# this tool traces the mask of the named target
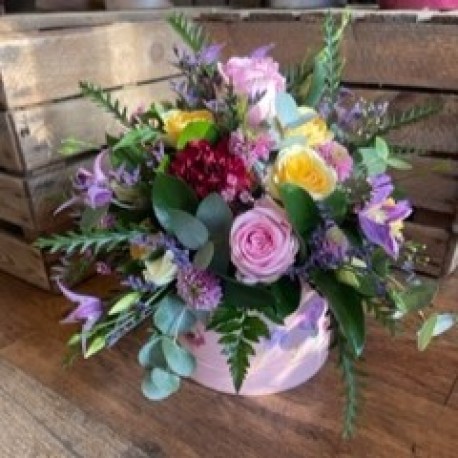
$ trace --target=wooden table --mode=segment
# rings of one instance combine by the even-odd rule
[[[0,449],[2,458],[30,456],[139,457],[207,458],[256,457],[408,457],[455,457],[458,447],[458,329],[436,342],[426,353],[417,353],[411,332],[393,341],[379,328],[371,324],[367,348],[367,361],[361,368],[368,372],[357,438],[347,442],[340,438],[342,390],[333,357],[315,378],[300,388],[275,396],[252,398],[234,397],[213,392],[187,381],[177,395],[162,403],[150,403],[142,397],[139,387],[142,372],[135,359],[143,332],[139,330],[116,348],[88,361],[79,361],[68,371],[62,370],[61,361],[71,329],[57,323],[69,306],[62,298],[36,289],[0,273]],[[458,274],[444,282],[437,305],[441,309],[457,309]],[[84,284],[83,291],[102,292],[105,286],[100,280]]]

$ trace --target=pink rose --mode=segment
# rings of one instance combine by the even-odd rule
[[[327,164],[334,168],[337,174],[338,181],[343,182],[350,177],[353,169],[353,160],[348,151],[344,146],[335,141],[330,141],[319,146],[317,150],[321,157],[325,160]]]
[[[240,215],[235,219],[230,233],[231,259],[237,270],[237,278],[244,283],[253,284],[258,282],[271,283],[279,279],[292,266],[299,247],[298,239],[294,236],[292,227],[287,218],[285,211],[279,207],[270,199],[265,198],[256,202],[254,208]]]
[[[264,121],[267,121],[275,116],[275,100],[277,92],[284,92],[286,87],[285,78],[279,73],[279,65],[269,56],[255,57],[234,57],[228,60],[227,64],[218,64],[219,71],[224,81],[228,84],[232,84],[234,88],[235,93],[239,95],[244,95],[250,98],[255,98],[262,94],[264,94],[261,98],[255,105],[251,107],[248,113],[248,120],[250,124],[255,126]]]

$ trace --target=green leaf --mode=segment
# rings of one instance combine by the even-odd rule
[[[183,348],[175,341],[169,338],[162,338],[162,348],[165,359],[169,368],[175,373],[181,376],[186,377],[191,376],[195,369],[196,365],[196,361],[193,355],[187,350]]]
[[[344,266],[336,272],[336,276],[340,283],[348,285],[352,287],[361,294],[365,296],[373,297],[378,295],[377,278],[369,272],[366,271],[362,272],[349,266]]]
[[[245,339],[256,343],[259,342],[261,337],[268,338],[270,334],[269,330],[266,324],[256,316],[247,316],[243,323],[243,336]]]
[[[364,165],[367,171],[369,176],[377,175],[385,172],[387,167],[387,163],[389,155],[389,148],[386,142],[380,137],[376,137],[374,146],[370,147],[363,148],[359,148],[358,151],[361,157],[363,165]]]
[[[215,251],[215,244],[211,241],[209,241],[199,249],[196,253],[193,260],[193,265],[201,269],[207,269],[212,261]]]
[[[339,325],[340,330],[345,337],[351,350],[356,357],[360,356],[364,348],[365,340],[365,329],[364,314],[362,305],[361,296],[352,287],[338,282],[332,272],[318,271],[313,272],[311,277],[319,292],[328,300],[329,306]]]
[[[185,247],[193,250],[197,250],[207,243],[209,235],[207,228],[199,219],[184,211],[176,209],[167,209],[168,216],[168,223],[169,229]]]
[[[118,314],[127,310],[133,305],[138,302],[141,296],[140,292],[130,292],[118,300],[111,308],[107,314],[110,315]]]
[[[229,277],[223,277],[224,285],[224,296],[223,301],[225,305],[236,308],[242,307],[244,308],[257,310],[262,312],[265,308],[271,308],[275,303],[275,296],[264,287],[248,285],[237,281]]]
[[[343,190],[337,189],[330,196],[323,200],[323,204],[329,211],[332,218],[338,223],[342,222],[345,218],[347,214],[348,210],[348,199],[346,194]]]
[[[149,373],[144,376],[141,387],[143,395],[148,399],[153,401],[157,401],[162,400],[168,397],[168,396],[173,393],[163,387],[159,387],[153,382],[151,373]]]
[[[214,256],[210,265],[210,269],[222,274],[226,274],[230,259],[230,255],[229,236],[232,225],[233,219],[232,211],[222,197],[218,194],[212,193],[202,200],[196,212],[196,217],[205,224],[210,234],[210,239],[214,245],[214,250],[217,256]]]
[[[412,165],[408,162],[398,157],[391,156],[387,158],[387,163],[390,167],[401,170],[408,170],[412,169]]]
[[[396,299],[396,305],[401,312],[407,313],[413,311],[419,310],[432,304],[434,298],[438,290],[438,284],[432,280],[427,280],[425,279],[419,284],[414,285],[401,292],[397,292]]]
[[[194,215],[198,202],[197,197],[192,189],[181,179],[162,173],[158,173],[153,184],[152,195],[153,208],[156,216],[159,222],[166,230],[170,230],[170,217],[169,210],[172,209],[182,210]]]
[[[143,345],[139,352],[138,357],[138,361],[141,366],[146,369],[151,369],[154,367],[165,367],[166,362],[163,353],[161,343],[161,338],[157,335],[153,335],[150,340]]]
[[[102,218],[107,214],[109,206],[105,206],[97,208],[85,207],[83,211],[79,222],[79,226],[82,231],[86,232],[91,230],[98,226]]]
[[[372,268],[379,276],[384,277],[388,274],[391,264],[391,259],[382,248],[377,248],[374,252],[372,258]]]
[[[435,337],[442,334],[452,328],[458,321],[458,314],[450,313],[445,313],[439,314],[437,316],[436,324],[434,329],[433,336]]]
[[[135,147],[141,146],[146,143],[149,143],[156,139],[158,135],[158,131],[150,126],[139,126],[129,131],[124,135],[121,138],[112,148],[114,152],[124,148]]]
[[[280,186],[280,195],[290,221],[297,232],[304,240],[308,240],[310,236],[320,221],[320,216],[318,208],[310,195],[302,188],[293,184],[287,183]]]
[[[80,344],[82,339],[82,335],[79,333],[72,335],[68,341],[67,342],[67,346],[73,346],[78,345]]]
[[[432,339],[434,335],[434,331],[436,327],[438,316],[437,312],[429,316],[427,320],[425,321],[420,329],[417,334],[417,341],[419,351],[424,351],[427,347]]]
[[[160,391],[167,392],[169,395],[174,393],[179,390],[180,384],[180,377],[168,371],[161,368],[154,368],[151,373],[151,379],[153,383]]]
[[[218,130],[214,123],[207,121],[202,120],[200,121],[195,121],[188,123],[181,133],[177,141],[177,149],[182,150],[190,141],[199,140],[206,140],[210,143],[215,143],[219,136]]]
[[[287,277],[283,277],[271,285],[270,290],[273,295],[275,300],[274,309],[276,319],[275,320],[276,322],[280,321],[281,322],[288,316],[298,309],[301,299],[301,287],[298,281],[293,281]]]
[[[92,356],[103,349],[104,348],[106,343],[105,341],[105,337],[103,336],[98,336],[93,339],[86,352],[84,356],[86,358],[88,358]]]
[[[325,90],[326,71],[325,64],[324,60],[318,56],[314,60],[314,67],[310,82],[310,86],[304,102],[305,106],[316,107],[321,99]]]
[[[186,14],[180,13],[173,13],[167,17],[167,21],[170,25],[181,38],[193,51],[198,52],[210,42],[202,26],[196,24],[187,18]]]
[[[185,303],[177,296],[170,294],[162,299],[158,304],[158,307],[153,317],[154,324],[163,334],[168,335],[175,336],[192,330],[196,322],[196,318],[192,312],[187,308]]]

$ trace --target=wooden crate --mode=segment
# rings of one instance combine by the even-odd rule
[[[79,167],[90,167],[94,154],[81,151],[71,157],[62,157],[58,151],[64,138],[74,137],[94,145],[102,145],[105,141],[105,131],[118,134],[122,128],[101,108],[80,96],[79,81],[86,80],[99,84],[111,91],[112,95],[131,110],[144,103],[169,99],[171,95],[167,78],[175,72],[170,63],[172,57],[171,42],[171,31],[162,20],[139,24],[102,24],[98,26],[86,26],[82,18],[76,18],[79,27],[39,30],[47,20],[35,16],[37,29],[32,28],[34,20],[27,22],[24,31],[19,25],[13,33],[1,33],[2,26],[8,27],[0,21],[0,74],[2,83],[0,89],[1,108],[0,115],[0,268],[43,288],[52,288],[51,267],[56,263],[56,256],[49,256],[33,247],[32,242],[40,235],[68,227],[70,210],[53,216],[55,209],[71,195],[71,178]],[[8,18],[6,24],[15,23]]]

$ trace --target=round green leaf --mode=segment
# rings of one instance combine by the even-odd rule
[[[172,394],[178,390],[180,386],[180,377],[168,371],[161,368],[154,368],[151,373],[151,379],[154,385],[160,390],[167,393]]]
[[[145,376],[142,382],[141,387],[143,395],[150,400],[155,401],[163,400],[173,393],[171,391],[157,386],[153,381],[151,375],[153,375],[149,373],[145,375]]]
[[[192,250],[196,250],[200,248],[208,241],[209,234],[205,225],[195,217],[185,211],[174,209],[168,209],[169,221],[169,230],[174,233],[180,242],[186,247]]]
[[[185,303],[177,296],[170,294],[162,299],[159,303],[153,318],[155,326],[164,334],[173,336],[190,331],[194,326],[196,322],[196,318],[192,312],[187,308]]]
[[[160,342],[161,342],[161,337],[155,336],[142,346],[139,352],[138,357],[138,362],[143,368],[150,369],[154,367],[161,366],[165,366],[165,360]]]
[[[215,249],[213,241],[209,241],[199,249],[196,253],[193,260],[193,264],[197,267],[201,269],[205,269],[209,266],[212,261],[214,255]]]
[[[190,376],[194,372],[196,364],[194,356],[186,350],[180,346],[177,342],[173,340],[165,337],[162,341],[162,347],[167,364],[170,369],[177,374],[184,377]]]

